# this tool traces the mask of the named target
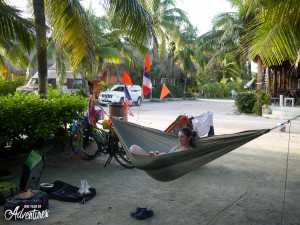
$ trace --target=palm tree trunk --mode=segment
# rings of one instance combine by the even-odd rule
[[[262,61],[260,57],[258,57],[258,66],[257,83],[257,106],[260,107],[259,110],[258,114],[261,115],[262,97]]]
[[[47,85],[47,48],[46,33],[45,12],[44,0],[33,0],[33,10],[35,19],[36,39],[37,60],[38,62],[38,77],[39,83],[38,81],[39,87],[38,92],[41,97],[44,98],[48,98]]]
[[[183,97],[185,100],[186,95],[186,91],[187,79],[187,71],[185,71],[185,75],[184,86],[184,90]]]
[[[248,59],[247,68],[247,72],[248,78],[251,78],[252,77],[251,64],[251,60]]]
[[[271,95],[271,71],[269,65],[267,68],[268,79],[267,92],[268,95]]]

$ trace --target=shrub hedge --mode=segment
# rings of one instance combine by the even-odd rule
[[[254,92],[250,91],[245,91],[247,92],[239,92],[235,97],[235,105],[240,112],[249,114],[252,113],[256,102],[256,95]]]
[[[66,128],[66,124],[70,123],[73,118],[77,118],[77,112],[84,112],[87,108],[87,99],[77,95],[52,95],[48,100],[42,99],[38,96],[34,94],[30,94],[26,95],[20,92],[16,92],[14,95],[0,96],[0,109],[1,107],[0,116],[1,123],[0,130],[0,148],[9,145],[16,147],[17,146],[21,148],[31,148],[42,140],[48,138],[50,134],[55,133],[62,128]]]
[[[175,98],[179,98],[183,97],[183,85],[179,84],[175,86],[173,85],[166,84],[168,88],[171,93],[165,97],[170,98],[172,98],[172,95]],[[160,96],[162,88],[162,84],[157,84],[155,88],[152,89],[152,98],[160,98]]]
[[[16,90],[17,87],[24,85],[25,79],[21,79],[10,81],[9,81],[5,79],[0,79],[0,96],[5,96],[9,94],[13,94]]]

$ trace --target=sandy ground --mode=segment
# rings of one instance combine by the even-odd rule
[[[49,151],[47,156],[46,167],[39,182],[52,182],[56,180],[61,180],[76,186],[80,186],[80,180],[86,179],[89,185],[97,189],[97,194],[94,198],[85,204],[63,202],[55,200],[50,200],[49,209],[49,217],[42,220],[6,221],[2,213],[0,216],[0,224],[73,224],[96,225],[128,225],[143,224],[172,225],[209,225],[250,224],[255,225],[300,224],[300,121],[293,121],[290,128],[291,132],[280,133],[275,130],[252,141],[224,156],[176,180],[169,182],[159,182],[151,178],[142,171],[137,169],[125,169],[114,161],[104,169],[105,158],[101,158],[91,161],[78,160],[69,150],[59,153]],[[208,109],[214,113],[214,123],[216,134],[232,133],[252,129],[270,128],[276,126],[278,121],[254,116],[240,115],[233,115],[234,110],[232,101],[215,102],[211,101],[184,101],[180,102],[146,103],[139,107],[132,107],[135,117],[129,117],[129,121],[164,130],[179,114],[198,115]],[[145,220],[139,221],[130,217],[129,212],[137,206],[154,210],[154,216]],[[23,157],[10,161],[0,162],[2,167],[12,169],[15,177],[12,182],[18,184]]]

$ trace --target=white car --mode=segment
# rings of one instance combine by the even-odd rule
[[[100,93],[98,99],[99,103],[101,104],[118,103],[123,104],[124,100],[124,85],[114,85],[110,90],[103,92]],[[127,85],[127,88],[132,99],[132,101],[135,105],[140,106],[142,102],[143,98],[142,89],[140,86],[136,85],[131,86]]]

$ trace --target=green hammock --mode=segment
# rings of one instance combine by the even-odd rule
[[[112,118],[113,126],[132,164],[137,168],[145,171],[148,175],[157,180],[162,181],[171,181],[191,171],[196,168],[200,167],[221,156],[226,154],[235,149],[260,136],[269,132],[272,129],[250,130],[233,134],[218,135],[211,137],[200,138],[195,140],[196,147],[193,149],[175,153],[156,156],[147,156],[132,154],[129,149],[133,145],[137,145],[143,148],[147,152],[154,151],[165,152],[167,153],[170,149],[178,144],[178,136],[164,132],[159,130]]]

